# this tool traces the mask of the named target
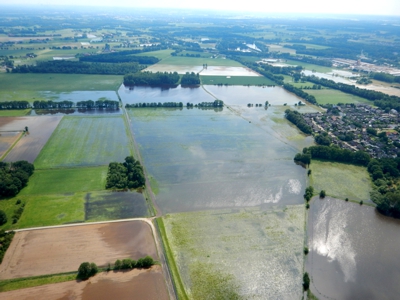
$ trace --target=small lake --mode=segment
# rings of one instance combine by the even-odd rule
[[[398,299],[400,292],[400,260],[399,256],[400,246],[400,221],[383,216],[372,207],[330,198],[314,199],[311,203],[308,221],[308,245],[310,252],[307,258],[306,268],[312,278],[311,291],[320,299]]]

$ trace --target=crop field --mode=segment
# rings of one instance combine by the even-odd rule
[[[148,173],[158,183],[159,191],[156,200],[163,212],[171,212],[234,207],[280,204],[297,204],[303,202],[302,193],[305,182],[304,170],[293,162],[293,157],[299,149],[289,144],[268,126],[262,127],[238,116],[230,110],[225,108],[221,111],[193,109],[188,110],[150,109],[129,109],[133,130]],[[287,123],[283,125],[284,129],[288,127]]]
[[[224,210],[189,213],[181,213],[166,215],[163,219],[170,247],[189,299],[218,299],[224,295],[229,299],[300,299],[302,294],[303,251],[305,212],[304,205],[276,207],[269,210],[262,210],[255,208]]]
[[[157,64],[175,65],[180,66],[178,65],[191,66],[203,66],[203,64],[207,64],[209,66],[219,66],[238,67],[242,67],[244,66],[235,61],[229,59],[217,58],[203,58],[189,57],[171,56],[169,57],[164,59]]]
[[[17,94],[22,93],[30,93],[33,91],[46,91],[61,92],[84,91],[104,91],[117,90],[123,80],[122,76],[114,75],[93,75],[71,74],[16,74],[0,73],[0,96],[1,96],[13,93]],[[32,98],[20,99],[23,100],[28,100]],[[8,100],[1,97],[4,100]]]
[[[228,85],[275,85],[275,83],[269,79],[265,77],[261,76],[227,76],[200,76],[201,80],[202,83],[206,85],[215,85],[219,84]]]
[[[71,298],[76,299],[101,299],[138,300],[167,300],[169,299],[164,280],[161,267],[156,265],[148,269],[135,269],[128,272],[105,272],[98,274],[89,280],[83,281],[74,280],[66,282],[50,284],[0,293],[0,299],[67,299]]]
[[[118,259],[128,258],[137,259],[149,255],[155,259],[158,259],[156,248],[151,228],[148,224],[142,221],[130,221],[105,224],[96,224],[77,227],[76,226],[28,231],[24,231],[16,233],[0,267],[0,279],[27,277],[76,271],[81,263],[85,261],[95,262],[99,266],[106,266]]]
[[[147,52],[136,54],[134,55],[137,56],[152,56],[157,57],[157,58],[162,60],[163,59],[170,57],[173,50],[161,50],[157,51]]]
[[[335,104],[342,103],[346,104],[351,103],[361,103],[372,104],[374,103],[366,99],[353,95],[342,92],[338,90],[330,89],[322,89],[320,90],[304,90],[308,93],[314,96],[319,104]]]
[[[74,168],[49,169],[45,170],[36,170],[29,180],[29,185],[23,189],[19,195],[33,195],[56,194],[60,194],[104,190],[105,186],[108,167],[106,166],[102,166],[98,167]]]
[[[4,161],[9,162],[21,160],[25,160],[32,163],[36,158],[61,120],[62,116],[49,116],[35,117],[11,117],[1,118],[0,130],[24,130],[26,125],[30,131],[24,134],[4,159]],[[2,123],[4,119],[6,122]]]
[[[314,188],[315,192],[319,193],[320,190],[325,190],[327,195],[342,199],[349,198],[350,200],[365,201],[370,199],[371,181],[368,173],[365,167],[357,166],[346,164],[316,160],[312,160],[310,167],[312,172],[310,176],[310,183]]]
[[[122,117],[64,117],[43,149],[35,161],[35,167],[39,169],[45,168],[83,166],[104,165],[114,161],[122,161],[126,156],[131,155],[129,141]]]

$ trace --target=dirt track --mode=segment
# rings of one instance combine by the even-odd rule
[[[144,269],[140,270],[136,269],[126,272],[115,272],[101,273],[93,277],[86,281],[76,282],[78,281],[72,281],[35,287],[0,293],[0,300],[22,299],[26,300],[30,299],[34,300],[39,299],[57,299],[62,300],[79,299],[88,300],[115,299],[122,300],[126,299],[135,300],[165,300],[169,299],[160,266],[154,266],[150,269],[146,270]]]
[[[109,263],[113,263],[118,259],[129,258],[136,259],[149,255],[157,260],[158,256],[151,228],[146,222],[140,221],[124,222],[55,228],[39,230],[17,232],[0,266],[0,279],[16,278],[75,271],[83,261],[95,262],[98,266],[105,266]]]

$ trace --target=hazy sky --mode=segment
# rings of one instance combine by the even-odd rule
[[[29,1],[25,0],[0,0],[0,5],[20,4],[33,5],[76,5],[99,6],[140,7],[156,7],[179,8],[185,8],[223,10],[270,12],[307,13],[351,14],[390,15],[396,15],[400,16],[400,0],[361,1],[359,0],[336,0],[332,1],[316,0],[280,0],[276,1],[250,0],[202,0],[198,1],[182,0],[154,0],[150,1],[136,0],[121,0],[117,1],[101,0],[33,0]]]

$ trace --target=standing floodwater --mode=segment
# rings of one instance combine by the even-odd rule
[[[320,299],[397,299],[400,292],[400,259],[399,255],[400,247],[400,221],[380,215],[374,208],[331,198],[326,198],[322,200],[316,198],[312,203],[309,211],[308,236],[308,246],[311,251],[308,255],[306,268],[312,278],[311,291]]]

